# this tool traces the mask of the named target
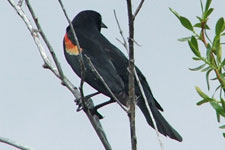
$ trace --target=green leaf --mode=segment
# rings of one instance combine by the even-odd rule
[[[204,99],[210,99],[205,93],[201,91],[201,90],[197,85],[195,88],[199,95]]]
[[[201,57],[198,47],[198,44],[196,39],[193,35],[191,38],[192,39],[188,41],[189,46],[194,54],[199,57]]]
[[[220,115],[216,110],[217,121],[220,122]]]
[[[193,35],[191,38],[191,42],[196,49],[200,49],[198,48],[198,44],[197,40]]]
[[[221,85],[217,86],[217,87],[214,92],[213,94],[214,96],[216,92],[220,89],[221,89]]]
[[[223,137],[225,138],[225,133],[223,133]]]
[[[219,36],[215,36],[213,41],[213,45],[212,49],[214,53],[216,56],[217,60],[219,63],[220,64],[221,63],[222,53],[222,49],[220,41],[220,34]]]
[[[191,39],[190,35],[189,37],[186,37],[178,39],[178,41],[183,42],[187,41]]]
[[[223,125],[218,128],[225,129],[225,125]]]
[[[195,27],[202,28],[202,27],[201,23],[197,23],[193,26]],[[204,29],[210,30],[209,26],[206,24],[204,25]]]
[[[207,0],[205,8],[205,12],[208,11],[209,8],[212,1],[213,0]]]
[[[201,10],[203,14],[203,5],[202,0],[200,0]]]
[[[216,26],[215,33],[216,31],[216,36],[221,36],[219,35],[223,32],[224,24],[224,18],[222,17],[217,21]]]
[[[169,9],[179,20],[180,16],[176,11],[171,8],[169,8]]]
[[[210,103],[214,109],[215,109],[218,114],[219,115],[223,115],[221,116],[225,117],[225,111],[223,111],[223,107],[218,104],[217,102],[213,101],[210,102]]]
[[[223,36],[225,35],[225,34],[225,32],[220,35]]]
[[[200,57],[200,52],[194,47],[190,41],[190,39],[188,42],[189,46],[194,54],[199,57]]]
[[[220,36],[215,36],[212,44],[212,51],[215,52],[216,52],[217,49],[220,44]]]
[[[221,98],[221,101],[224,112],[225,110],[225,102],[223,98]]]
[[[182,25],[186,28],[191,31],[193,31],[193,27],[190,21],[186,18],[182,16],[180,16],[179,19]]]
[[[203,68],[206,64],[202,64],[204,65],[201,65],[195,68],[189,68],[189,70],[193,71],[197,71]]]
[[[221,64],[221,66],[222,68],[225,64],[225,58]]]
[[[207,71],[206,76],[206,80],[208,91],[210,89],[209,78],[210,72],[214,69],[211,69]]]
[[[210,80],[217,80],[219,78],[215,77]]]
[[[204,19],[207,19],[209,15],[213,12],[213,10],[215,9],[211,8],[205,12],[204,15]]]
[[[200,58],[196,57],[192,57],[192,59],[197,61],[202,60]]]
[[[220,42],[216,50],[217,61],[220,63],[221,63],[222,55],[222,48]]]
[[[197,16],[197,18],[201,23],[203,20],[201,17]]]
[[[222,85],[225,85],[225,78],[223,74],[224,73],[220,73],[221,79],[222,80],[221,83],[222,81],[221,86],[223,89]]]
[[[221,74],[223,75],[224,76],[225,76],[225,72]]]
[[[200,101],[196,104],[199,106],[203,104],[211,101],[213,99],[204,99]]]
[[[212,68],[209,66],[201,70],[201,72],[205,72],[209,70],[210,69]]]
[[[211,61],[211,57],[212,49],[210,44],[208,44],[207,47],[207,54],[206,52],[207,59],[210,63]]]

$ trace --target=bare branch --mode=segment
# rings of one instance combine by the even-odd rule
[[[130,39],[134,39],[134,25],[132,11],[132,4],[131,0],[127,0],[127,8],[128,16],[129,32],[129,36],[128,40],[129,46],[129,96],[130,100],[129,105],[130,103],[129,107],[130,107],[128,116],[129,116],[130,125],[131,141],[132,150],[137,150],[137,143],[135,121],[135,92],[134,75],[134,66],[135,68],[134,61],[134,42]]]
[[[36,45],[38,48],[41,56],[44,62],[47,66],[51,66],[52,68],[53,64],[52,66],[51,62],[46,54],[44,49],[38,36],[38,33],[37,33],[35,28],[33,28],[32,24],[23,11],[19,5],[16,5],[14,1],[12,0],[8,0],[8,1],[12,7],[13,7],[24,22],[26,25],[26,26],[30,32],[34,40]]]
[[[17,148],[21,150],[32,150],[26,146],[19,144],[16,142],[6,138],[0,137],[0,142],[4,143]]]
[[[59,76],[62,80],[64,77],[64,75],[59,62],[55,54],[53,49],[46,36],[42,29],[37,17],[36,16],[31,5],[30,4],[29,0],[25,0],[26,4],[27,5],[30,12],[36,25],[39,32],[48,48],[49,51],[54,61],[56,66],[59,73]]]
[[[141,0],[141,1],[138,6],[133,16],[133,19],[134,21],[137,15],[141,9],[144,2],[144,0]]]
[[[127,43],[124,37],[123,32],[120,26],[116,13],[115,9],[114,11],[114,15],[119,29],[119,32],[123,40],[123,41],[122,43],[119,39],[118,41],[124,46],[128,53],[128,48]]]

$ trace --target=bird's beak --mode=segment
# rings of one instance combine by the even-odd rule
[[[101,24],[101,28],[109,28],[102,22]]]

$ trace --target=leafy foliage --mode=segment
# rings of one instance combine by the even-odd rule
[[[208,90],[210,90],[210,81],[209,77],[214,71],[215,78],[211,80],[216,80],[219,84],[212,96],[209,96],[205,93],[198,87],[196,85],[196,90],[199,95],[202,99],[196,105],[201,105],[207,103],[209,103],[216,112],[217,120],[220,123],[221,117],[225,118],[225,103],[224,99],[225,91],[225,59],[222,55],[222,45],[225,44],[221,42],[221,37],[225,36],[225,22],[223,17],[219,18],[215,26],[215,34],[211,41],[207,35],[207,32],[210,31],[210,27],[207,25],[209,18],[212,13],[214,9],[210,7],[212,0],[205,0],[205,6],[203,5],[202,0],[200,0],[201,7],[202,13],[201,17],[197,16],[198,23],[197,21],[193,26],[191,22],[186,17],[179,15],[179,13],[174,10],[170,8],[170,10],[178,19],[183,27],[191,31],[192,35],[184,38],[179,39],[179,41],[184,42],[186,41],[194,55],[193,60],[198,62],[201,61],[201,65],[197,67],[189,70],[194,71],[200,71],[205,73]],[[203,44],[205,49],[205,53],[203,56],[203,50],[200,51],[199,44]],[[219,127],[225,130],[225,124]],[[220,91],[216,98],[216,91]],[[223,133],[224,138],[225,137],[225,133]],[[200,31],[198,32],[195,31]]]

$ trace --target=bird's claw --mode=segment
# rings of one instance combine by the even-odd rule
[[[81,98],[77,98],[79,99],[75,99],[74,101],[76,104],[77,106],[78,104],[78,107],[76,111],[78,112],[82,110],[83,109],[82,102]]]
[[[82,110],[83,110],[83,108],[82,99],[80,98],[76,99],[73,101],[77,104],[75,105],[78,105],[78,108],[75,110],[78,112]],[[96,115],[99,119],[103,119],[103,116],[98,112],[96,107],[94,107],[90,109],[90,111],[92,115]]]
[[[91,110],[92,115],[96,115],[99,119],[103,119],[103,116],[98,112],[96,107],[93,107]]]

